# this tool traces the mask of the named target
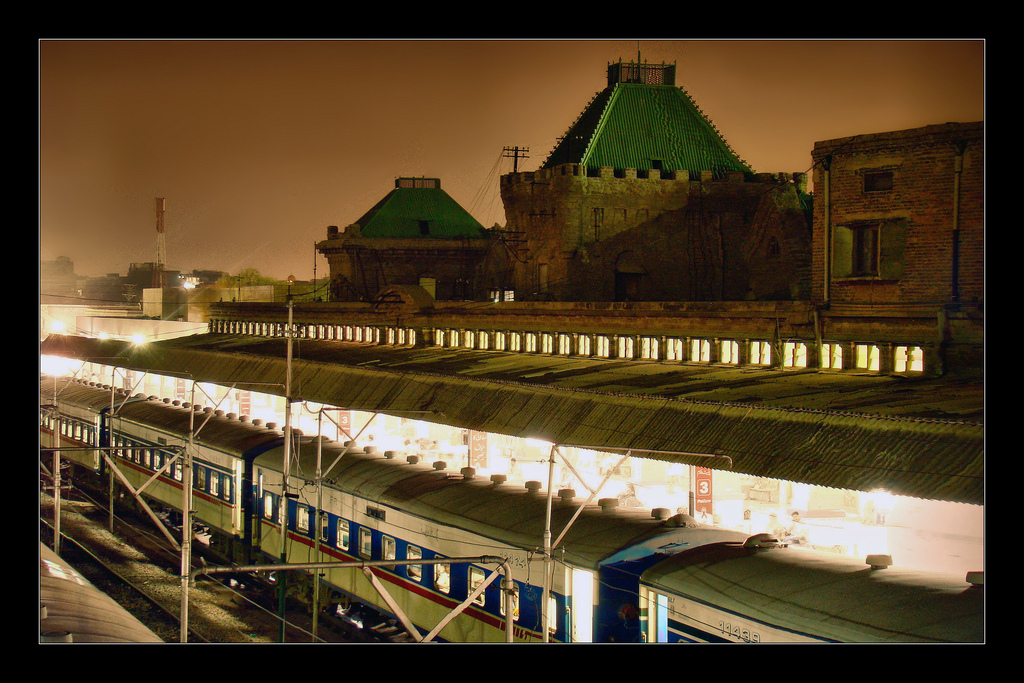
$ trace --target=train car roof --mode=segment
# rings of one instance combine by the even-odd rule
[[[121,390],[115,390],[115,415],[119,418],[157,428],[176,436],[184,442],[188,440],[190,429],[190,412],[196,412],[192,424],[198,431],[196,443],[237,455],[256,452],[270,444],[283,439],[282,433],[251,421],[208,408],[197,409],[192,406],[137,394],[132,396]],[[90,383],[63,378],[57,380],[57,400],[59,405],[74,405],[94,412],[109,411],[111,399],[111,388]],[[54,378],[41,378],[40,404],[52,402]]]
[[[97,412],[109,410],[111,402],[111,389],[98,384],[64,378],[40,377],[40,404],[52,404],[56,393],[56,400],[58,405],[71,405]],[[116,388],[114,397],[115,407],[126,400],[139,400]]]
[[[683,552],[655,564],[643,573],[641,581],[645,585],[783,628],[845,642],[982,642],[984,635],[984,589],[958,577],[897,567],[873,568],[861,560],[819,551],[782,547],[763,549],[745,548],[740,544],[717,544]]]
[[[512,546],[527,549],[542,548],[546,522],[547,490],[530,490],[519,484],[497,484],[483,477],[468,477],[448,470],[435,470],[431,464],[412,464],[405,458],[388,458],[382,453],[344,452],[344,444],[323,439],[321,463],[326,488],[340,490],[438,524],[466,530]],[[650,511],[625,507],[606,509],[592,503],[575,519],[557,551],[578,564],[596,569],[600,564],[621,559],[636,559],[660,552],[675,551],[693,544],[694,529],[679,527],[679,517],[667,520],[653,518]],[[298,479],[313,485],[316,473],[316,438],[302,438],[296,454],[295,464],[288,470],[293,489]],[[552,508],[552,540],[556,539],[572,518],[584,498],[578,495],[570,501],[555,495]],[[255,459],[256,465],[278,472],[283,468],[282,446],[267,451]],[[737,538],[736,532],[705,527],[704,542]],[[637,548],[633,557],[625,557],[620,553],[626,548]],[[306,502],[312,504],[316,497],[311,494]],[[343,453],[335,466],[330,466]]]
[[[282,432],[209,408],[200,408],[185,404],[179,405],[155,399],[127,403],[116,412],[121,419],[161,430],[178,437],[184,442],[188,441],[190,430],[196,430],[195,443],[241,457],[247,454],[253,454],[283,439]]]
[[[45,545],[40,542],[40,640],[46,642],[101,643],[163,643],[159,637],[111,598],[98,589]]]

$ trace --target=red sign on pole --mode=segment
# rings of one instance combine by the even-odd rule
[[[338,429],[338,439],[344,441],[352,438],[352,424],[351,411],[345,410],[338,410],[336,418]]]
[[[698,519],[702,519],[706,516],[709,520],[713,517],[712,493],[712,469],[704,467],[695,467],[695,511]]]

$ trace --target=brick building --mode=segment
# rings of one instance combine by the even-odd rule
[[[502,236],[516,256],[513,269],[516,289],[525,298],[577,301],[726,301],[806,298],[809,294],[810,231],[805,179],[802,174],[756,174],[733,151],[685,91],[674,84],[675,66],[618,62],[608,67],[608,86],[596,95],[537,172],[512,173],[501,178],[501,193],[508,222]]]
[[[980,366],[983,343],[984,243],[984,122],[938,124],[914,129],[861,135],[819,142],[813,148],[815,201],[812,279],[812,301],[837,316],[860,321],[860,328],[874,326],[874,337],[897,341],[929,320],[935,335],[925,347],[935,349],[935,362]],[[880,361],[884,371],[888,355],[882,352]]]
[[[372,301],[382,289],[392,286],[421,286],[437,300],[457,300],[483,298],[480,270],[493,240],[482,225],[441,189],[441,180],[436,178],[397,178],[393,189],[355,223],[340,230],[334,226],[328,228],[327,239],[317,244],[317,249],[328,259],[331,276],[330,296],[333,301]]]
[[[814,214],[813,300],[823,302],[848,303],[980,303],[984,292],[984,175],[983,123],[952,123],[817,142],[813,151],[815,189],[820,208]]]

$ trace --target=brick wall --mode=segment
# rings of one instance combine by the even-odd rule
[[[950,303],[958,296],[964,302],[980,302],[983,290],[983,123],[946,124],[818,142],[813,149],[815,198],[812,270],[812,299],[832,303]],[[837,232],[847,226],[875,223],[890,224],[898,222],[906,234],[901,246],[902,272],[898,275],[839,276]],[[892,188],[874,192],[865,190],[865,176],[875,171],[892,173]]]
[[[558,300],[605,301],[623,298],[622,279],[637,276],[628,291],[642,300],[742,300],[752,298],[792,298],[809,293],[809,227],[797,197],[798,186],[788,174],[761,174],[750,177],[738,172],[716,181],[707,174],[692,178],[684,171],[664,177],[654,170],[645,178],[634,169],[591,169],[589,177],[582,166],[568,164],[551,169],[502,176],[501,189],[509,230],[524,236],[519,256],[522,266],[516,288],[520,293],[545,294]],[[635,272],[616,275],[625,259]],[[779,247],[770,253],[768,243],[774,241]]]

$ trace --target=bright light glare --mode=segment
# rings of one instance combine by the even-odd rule
[[[869,501],[873,503],[877,509],[888,511],[892,510],[896,503],[897,499],[895,495],[883,489],[877,489],[870,492],[861,493],[860,498],[862,504]]]
[[[83,361],[56,356],[42,355],[40,358],[40,371],[44,374],[58,376],[69,376],[74,374],[80,370],[83,365]]]
[[[132,339],[133,343],[138,345],[145,343],[145,338],[141,333],[137,333],[132,335]]]
[[[50,328],[51,332],[60,334],[65,331],[66,327],[63,321],[57,320],[51,321]]]

